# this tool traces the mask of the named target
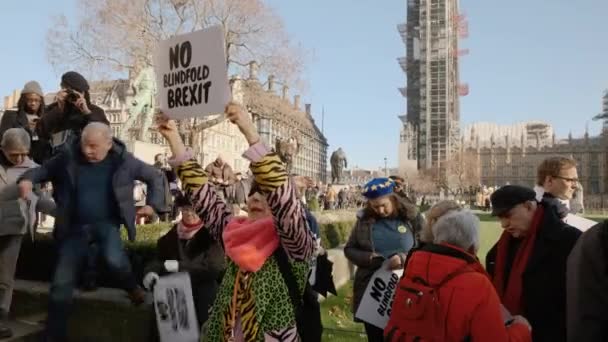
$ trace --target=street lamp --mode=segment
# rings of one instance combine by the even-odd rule
[[[385,176],[388,177],[388,173],[387,162],[387,157],[384,157],[385,168],[384,172],[385,170]]]

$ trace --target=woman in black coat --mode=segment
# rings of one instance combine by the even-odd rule
[[[151,290],[159,276],[175,272],[188,272],[191,279],[194,303],[200,327],[208,318],[208,312],[215,299],[221,278],[226,267],[224,251],[221,243],[213,239],[210,235],[204,224],[185,198],[179,196],[174,203],[181,209],[182,220],[178,223],[165,235],[158,240],[157,244],[158,260],[147,268],[148,272],[143,280],[144,287]]]

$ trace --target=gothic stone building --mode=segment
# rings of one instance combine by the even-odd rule
[[[282,96],[277,95],[273,90],[274,82],[271,76],[265,88],[258,80],[254,72],[246,80],[235,77],[231,80],[232,91],[234,99],[244,104],[258,128],[262,139],[273,148],[279,140],[294,139],[298,144],[298,151],[293,162],[292,173],[311,177],[318,181],[326,181],[327,153],[328,142],[315,123],[311,113],[311,106],[307,104],[304,111],[300,109],[300,97],[296,95],[292,104],[287,98],[288,87],[284,86]],[[220,156],[236,171],[245,172],[249,164],[241,155],[248,148],[248,144],[235,126],[227,121],[213,117],[208,120],[202,119],[180,122],[180,128],[186,144],[193,147],[201,164],[206,165]],[[127,80],[113,80],[115,81],[92,82],[91,100],[105,110],[115,135],[118,136],[128,115],[128,110],[133,94]],[[220,122],[204,129],[201,135],[192,134],[191,129],[193,125],[203,124],[214,120]],[[151,128],[148,133],[151,144],[166,145],[164,139]],[[139,136],[139,129],[142,125],[141,116],[128,134],[133,139]]]
[[[579,177],[584,190],[584,198],[586,209],[608,208],[608,135],[604,133],[596,137],[590,137],[587,133],[582,139],[573,139],[571,135],[566,140],[556,141],[554,137],[550,140],[543,141],[539,139],[531,141],[522,136],[520,141],[512,142],[507,135],[499,140],[492,137],[488,144],[483,144],[473,137],[468,141],[462,140],[464,151],[475,156],[479,168],[482,185],[491,186],[500,186],[508,184],[522,185],[531,187],[535,185],[537,167],[546,158],[557,156],[569,157],[576,160]]]
[[[276,146],[279,141],[295,141],[297,145],[297,153],[293,161],[291,173],[310,177],[318,181],[327,182],[327,152],[328,144],[325,137],[316,124],[312,116],[310,103],[304,106],[304,111],[300,107],[300,95],[295,95],[292,104],[287,97],[288,90],[287,86],[283,86],[281,96],[274,91],[275,83],[272,76],[268,78],[265,88],[258,80],[253,67],[248,80],[233,79],[233,93],[243,93],[242,102],[249,111],[263,141],[270,146]]]

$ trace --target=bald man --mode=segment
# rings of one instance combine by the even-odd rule
[[[145,293],[138,286],[132,273],[130,263],[124,251],[119,231],[121,224],[125,226],[131,241],[135,240],[135,221],[136,211],[133,196],[133,188],[136,180],[146,183],[148,191],[146,200],[147,206],[140,209],[139,214],[152,215],[163,206],[163,184],[160,172],[155,168],[137,159],[127,151],[123,143],[113,138],[111,128],[103,123],[95,122],[87,125],[82,132],[81,138],[36,169],[31,170],[23,175],[18,182],[22,196],[28,196],[33,185],[50,181],[53,187],[53,196],[57,205],[57,214],[53,233],[58,245],[58,260],[50,292],[47,331],[48,339],[55,341],[62,341],[66,339],[68,314],[75,285],[92,243],[96,245],[109,268],[121,282],[134,304],[143,303]]]

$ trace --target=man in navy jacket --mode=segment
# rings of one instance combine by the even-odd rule
[[[53,196],[57,205],[57,214],[53,233],[58,245],[58,260],[50,292],[50,296],[47,335],[51,341],[64,341],[67,335],[67,320],[74,288],[78,278],[78,273],[87,257],[90,243],[96,243],[108,266],[120,281],[134,303],[142,303],[145,295],[144,291],[138,287],[128,259],[124,251],[119,230],[122,223],[126,227],[130,241],[135,240],[135,221],[136,211],[133,196],[134,180],[139,180],[147,184],[147,205],[136,213],[152,216],[155,210],[160,211],[163,205],[163,184],[160,172],[155,168],[135,158],[120,141],[113,139],[110,127],[102,122],[89,123],[84,129],[81,138],[36,169],[26,172],[18,182],[22,196],[27,196],[34,185],[51,181],[53,188]]]

